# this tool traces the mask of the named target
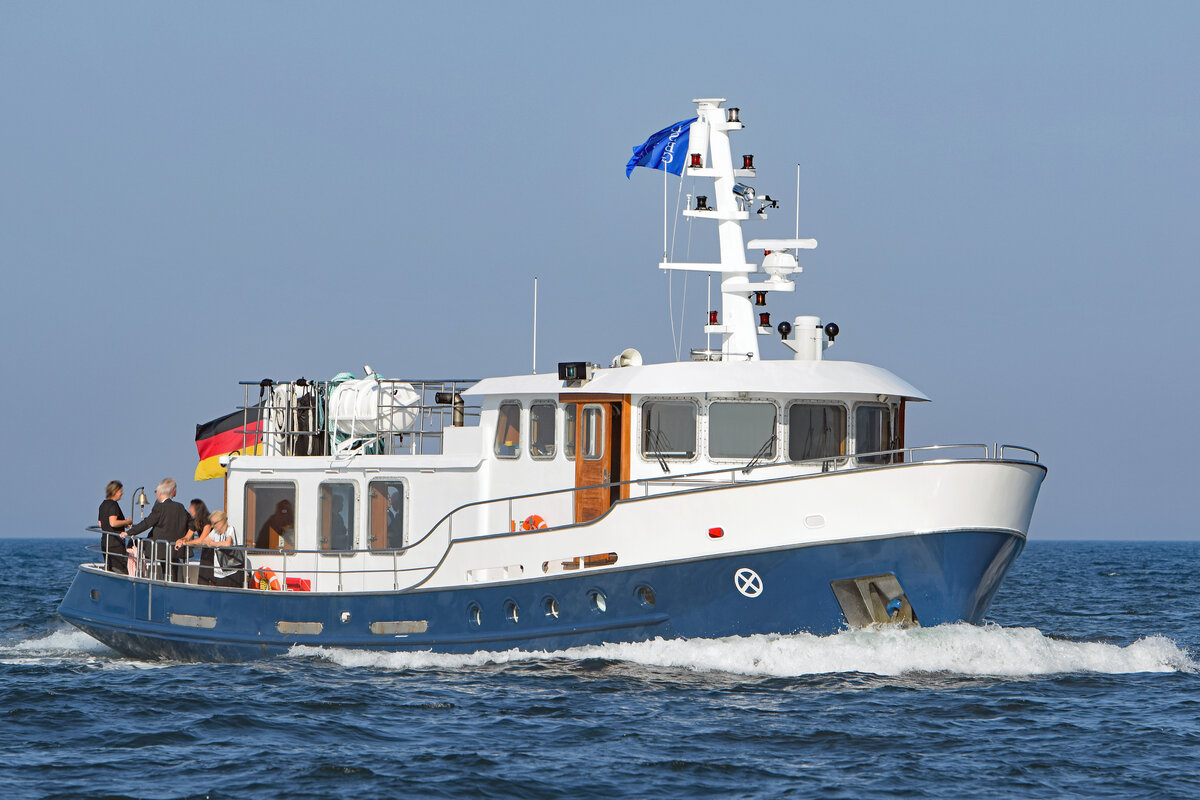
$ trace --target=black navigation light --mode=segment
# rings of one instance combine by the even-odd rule
[[[780,322],[777,327],[777,330],[780,334],[782,340],[786,340],[792,331],[792,324],[785,320]]]
[[[591,366],[588,362],[558,362],[558,378],[564,381],[574,383],[580,383],[590,380],[592,371]]]
[[[767,301],[766,300],[767,292],[763,290],[759,290],[754,292],[756,306],[765,306]]]
[[[727,110],[727,121],[731,123],[736,123],[740,122],[739,116],[740,112],[740,108],[732,107]]]
[[[840,330],[839,326],[833,322],[829,322],[824,328],[825,333],[828,338],[829,342],[833,343]]]
[[[707,204],[707,196],[700,195],[696,197],[696,204],[695,211],[706,211],[710,210]]]

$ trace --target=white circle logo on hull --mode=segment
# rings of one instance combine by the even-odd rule
[[[759,574],[752,569],[748,568],[741,568],[736,571],[734,578],[735,586],[740,593],[747,597],[753,598],[759,596],[763,590],[763,582]]]

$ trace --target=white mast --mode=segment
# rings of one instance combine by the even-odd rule
[[[784,252],[773,252],[764,267],[770,277],[767,281],[751,282],[748,274],[760,271],[758,265],[747,262],[741,222],[750,219],[757,195],[753,188],[738,182],[737,178],[754,178],[756,173],[751,162],[735,169],[729,141],[729,132],[743,129],[738,108],[722,109],[723,98],[696,99],[698,118],[690,127],[686,171],[687,176],[712,178],[714,182],[711,199],[683,211],[684,216],[717,221],[720,263],[661,262],[660,269],[720,272],[722,301],[719,323],[704,326],[705,334],[722,334],[721,361],[759,359],[758,336],[773,330],[757,324],[752,298],[756,291],[794,291],[794,285],[787,275],[801,271],[789,249],[816,247],[816,241],[811,239],[754,240],[749,246]],[[765,209],[773,206],[767,197],[756,213],[759,218],[766,219]]]

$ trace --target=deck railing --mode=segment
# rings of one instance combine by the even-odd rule
[[[1015,445],[975,443],[913,447],[783,462],[762,463],[659,476],[537,492],[465,502],[443,515],[423,536],[402,548],[344,551],[326,550],[263,549],[248,547],[232,547],[224,549],[243,553],[246,566],[239,572],[251,587],[256,569],[267,567],[273,570],[285,589],[289,575],[309,578],[322,575],[337,575],[337,591],[343,591],[347,577],[390,573],[393,589],[407,588],[435,569],[451,543],[510,535],[522,535],[530,532],[505,530],[454,536],[454,518],[481,507],[505,505],[507,520],[514,519],[514,503],[587,491],[642,487],[642,496],[613,501],[612,505],[689,492],[706,491],[738,485],[811,479],[825,474],[884,469],[907,465],[991,460],[1038,464],[1041,456],[1033,449]],[[183,582],[174,579],[170,558],[172,543],[165,543],[168,547],[139,545],[134,556],[134,576],[172,583],[197,583],[198,570],[186,569]],[[592,521],[551,526],[545,530],[560,530],[589,525]],[[344,569],[347,560],[362,560],[351,569]],[[188,547],[187,559],[204,547]],[[333,569],[320,567],[329,559],[335,560]],[[948,454],[965,450],[969,455],[956,457]],[[101,553],[100,545],[89,545],[87,549]],[[98,526],[89,526],[87,531],[100,534]],[[1022,454],[1029,458],[1013,458],[1009,453]],[[809,467],[809,471],[795,472],[796,467]]]

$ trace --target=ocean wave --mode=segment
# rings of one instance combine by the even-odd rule
[[[537,661],[598,659],[650,666],[771,677],[795,677],[824,674],[857,673],[892,676],[914,673],[944,673],[968,676],[1022,677],[1080,673],[1106,674],[1199,672],[1200,666],[1172,640],[1162,636],[1149,636],[1125,646],[1095,642],[1066,641],[1048,636],[1036,629],[958,624],[926,628],[847,631],[823,637],[806,634],[784,636],[764,635],[707,640],[663,640],[578,647],[560,651],[484,651],[463,655],[427,652],[389,653],[296,646],[288,654],[293,657],[321,658],[345,667],[371,667],[389,669],[454,669]]]
[[[75,629],[63,629],[51,632],[41,637],[26,639],[0,646],[0,652],[9,651],[43,653],[81,653],[98,654],[113,653],[111,649],[82,631]]]

